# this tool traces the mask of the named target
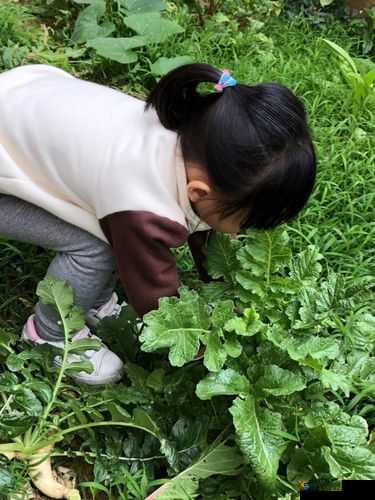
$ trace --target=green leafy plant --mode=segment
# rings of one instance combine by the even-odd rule
[[[208,250],[207,267],[212,276],[222,281],[202,286],[198,292],[181,289],[180,298],[161,298],[159,309],[144,316],[145,327],[140,337],[143,351],[149,352],[162,348],[168,348],[170,364],[180,366],[193,361],[201,343],[206,345],[203,363],[209,373],[197,384],[196,393],[201,400],[210,400],[219,396],[227,398],[227,409],[231,415],[238,445],[267,499],[292,490],[297,491],[298,481],[311,481],[321,485],[345,478],[375,479],[375,454],[370,446],[368,424],[362,416],[347,413],[362,401],[364,387],[373,387],[373,370],[369,370],[364,380],[358,377],[360,366],[374,366],[375,320],[370,307],[356,304],[351,296],[346,295],[344,283],[332,271],[322,277],[322,257],[313,245],[292,258],[286,232],[278,230],[273,232],[249,232],[239,243],[219,234],[211,239]],[[212,300],[216,286],[220,299]],[[370,388],[365,396],[372,398],[374,394]],[[223,293],[232,298],[223,300]]]
[[[374,101],[375,93],[375,63],[368,59],[353,58],[341,47],[335,43],[326,39],[322,39],[335,53],[338,59],[341,72],[345,80],[351,88],[353,93],[353,100],[355,108],[360,109],[368,99],[369,96]]]
[[[117,13],[112,13],[113,21],[109,20],[105,0],[75,0],[76,3],[90,4],[80,12],[75,24],[71,38],[71,42],[75,44],[84,44],[89,48],[94,49],[97,54],[107,59],[123,64],[137,63],[138,55],[136,49],[162,43],[172,36],[181,33],[185,30],[175,22],[164,17],[160,14],[167,7],[162,0],[125,0],[117,3]],[[162,75],[178,66],[192,61],[191,57],[183,56],[169,58],[161,57],[149,66],[152,72],[156,75]],[[110,37],[111,34],[122,32],[125,28],[137,34],[132,36],[120,36]]]
[[[88,341],[84,339],[72,342],[70,338],[72,333],[83,327],[84,319],[78,308],[74,306],[72,289],[67,283],[59,281],[51,277],[47,277],[38,286],[37,293],[43,302],[54,306],[58,311],[64,331],[65,345],[61,359],[57,378],[52,388],[47,383],[34,380],[22,388],[15,385],[12,389],[6,388],[10,393],[0,410],[0,428],[14,435],[12,442],[0,444],[0,453],[9,459],[19,459],[27,464],[29,476],[37,488],[51,498],[64,498],[75,500],[80,498],[78,490],[59,484],[53,477],[50,460],[55,444],[65,440],[69,435],[99,427],[124,427],[144,431],[160,442],[161,449],[167,456],[171,453],[168,441],[155,421],[140,407],[136,408],[130,413],[119,405],[112,402],[112,398],[95,401],[88,409],[89,413],[96,418],[89,422],[82,410],[71,402],[73,412],[62,411],[61,394],[65,389],[64,376],[73,372],[84,370],[89,371],[93,368],[88,361],[68,363],[68,355],[100,347],[100,342],[92,339]],[[218,468],[215,473],[222,474],[235,470],[241,462],[235,451],[224,445],[224,441],[219,441],[216,445],[222,456],[227,458],[226,464],[228,468],[222,471]],[[10,371],[24,371],[24,362],[34,355],[27,350],[18,354],[11,352],[5,360]],[[21,430],[11,426],[19,419],[14,419],[17,403],[28,407],[36,421],[30,426],[30,422],[19,422]],[[195,464],[190,475],[186,474],[181,480],[173,482],[173,487],[183,482],[189,482],[189,489],[197,476],[208,477],[211,473],[203,471]],[[0,379],[0,389],[13,379],[12,374],[6,372]],[[4,333],[1,344],[6,351],[11,351],[9,338]],[[102,414],[97,412],[100,407],[110,411],[112,419],[105,420]],[[137,371],[137,367],[127,367],[129,378],[133,378],[132,371]],[[127,403],[137,401],[137,395],[127,396]],[[199,463],[205,463],[209,459],[202,457]],[[216,459],[218,451],[214,451],[212,456]],[[207,452],[211,457],[211,450]],[[96,414],[92,412],[95,407]]]

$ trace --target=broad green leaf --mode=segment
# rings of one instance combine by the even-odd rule
[[[237,246],[236,242],[230,239],[229,236],[223,233],[215,233],[209,238],[207,249],[207,270],[209,275],[215,279],[222,278],[229,282],[232,282],[233,273],[239,269],[239,264],[236,255],[236,250]]]
[[[315,402],[313,403],[304,417],[304,424],[307,429],[312,429],[315,427],[323,426],[329,423],[342,423],[347,421],[347,415],[343,417],[343,413],[339,405],[331,401],[330,402]]]
[[[45,382],[37,380],[33,380],[33,381],[27,383],[27,387],[33,391],[33,392],[38,394],[39,398],[40,399],[45,403],[49,403],[50,400],[52,396],[52,391],[50,386]]]
[[[82,329],[84,327],[85,323],[83,312],[79,307],[73,306],[65,317],[64,319],[65,323],[68,333],[75,333]]]
[[[198,384],[196,388],[196,393],[199,398],[203,400],[211,399],[212,397],[220,395],[231,395],[246,394],[249,390],[249,382],[247,378],[232,369],[228,368],[217,373],[212,373],[208,375],[202,380]]]
[[[182,33],[184,29],[176,23],[164,18],[159,13],[152,12],[148,13],[136,14],[128,16],[124,20],[124,22],[127,26],[146,39],[148,43],[159,43],[164,41],[171,35]]]
[[[64,318],[68,333],[79,331],[85,324],[84,316],[80,309],[73,305],[73,290],[70,284],[64,281],[55,278],[51,276],[47,276],[39,283],[36,292],[44,304],[52,304],[58,312],[61,318]]]
[[[226,333],[225,338],[224,344],[224,348],[229,357],[235,358],[239,357],[241,355],[242,351],[242,344],[234,333]]]
[[[344,283],[342,277],[336,274],[337,273],[330,272],[327,279],[321,282],[320,287],[319,294],[317,294],[317,305],[318,311],[324,312],[328,311],[333,310],[339,305],[340,305],[343,297]]]
[[[134,62],[137,60],[137,54],[129,49],[131,49],[143,46],[146,44],[146,40],[142,37],[138,36],[127,38],[96,38],[87,42],[87,46],[94,48],[99,55],[124,64]]]
[[[14,401],[17,408],[27,415],[30,416],[38,416],[42,414],[43,408],[41,403],[32,390],[26,387],[23,387],[15,394]]]
[[[25,363],[30,360],[34,360],[42,363],[44,360],[42,353],[38,349],[32,348],[34,349],[25,350],[18,353],[19,354],[13,353],[7,357],[6,364],[9,370],[15,372],[19,371],[23,371],[25,367]]]
[[[211,322],[213,326],[218,329],[223,328],[226,323],[232,318],[234,314],[233,309],[234,311],[234,303],[230,299],[225,301],[221,301],[216,304],[215,305],[211,315]]]
[[[163,369],[156,369],[147,377],[146,386],[157,392],[162,392],[164,388],[165,370]]]
[[[193,58],[189,56],[180,56],[172,58],[161,57],[151,65],[151,70],[153,74],[162,76],[166,74],[174,69],[183,65],[189,64],[194,62]]]
[[[180,298],[162,298],[158,310],[152,311],[144,316],[145,327],[140,337],[142,344],[141,349],[146,352],[151,352],[161,348],[170,347],[169,360],[173,366],[181,366],[187,362],[192,360],[199,350],[200,338],[209,332],[210,323],[207,306],[200,298],[196,292],[180,289]]]
[[[252,231],[247,233],[246,238],[246,244],[238,253],[238,257],[244,269],[250,270],[253,275],[264,277],[268,283],[272,274],[282,269],[289,261],[291,257],[291,252],[288,246],[288,235],[284,230],[278,229],[271,231]]]
[[[342,390],[347,398],[349,397],[351,386],[350,379],[344,375],[339,374],[332,371],[333,370],[328,370],[323,368],[320,379],[324,387],[330,388],[334,391]]]
[[[148,12],[158,12],[163,10],[166,8],[165,4],[163,0],[121,0],[126,10],[133,14]]]
[[[290,267],[290,276],[295,280],[299,281],[304,284],[309,284],[316,281],[321,274],[322,268],[320,261],[323,259],[323,255],[319,253],[317,246],[309,245],[305,250],[301,252],[295,257],[291,260]]]
[[[306,386],[303,376],[299,373],[294,373],[289,370],[283,369],[275,365],[271,365],[265,369],[265,374],[257,380],[257,387],[266,393],[275,396],[284,396],[303,390]]]
[[[252,336],[260,332],[264,325],[259,319],[259,315],[254,309],[250,308],[246,308],[243,313],[243,317],[237,317],[233,318],[226,322],[224,326],[225,330],[230,332],[234,332],[238,335],[243,336]]]
[[[0,473],[0,489],[3,488],[10,488],[14,483],[14,476],[13,474],[2,467],[1,466]]]
[[[368,425],[365,419],[357,415],[350,416],[346,415],[347,418],[345,422],[335,424],[327,423],[325,426],[328,438],[334,447],[343,447],[350,446],[354,447],[359,446],[366,446],[368,433]]]
[[[246,290],[257,296],[262,299],[266,296],[265,281],[263,277],[254,276],[254,274],[250,271],[240,271],[235,274],[235,278],[238,283]],[[242,298],[242,295],[241,298],[244,302],[248,302],[247,297]]]
[[[228,446],[221,442],[216,441],[190,466],[175,477],[167,482],[147,498],[150,500],[156,499],[161,500],[189,500],[196,497],[196,493],[199,485],[199,480],[208,478],[213,475],[234,475],[238,473],[238,469],[242,464],[242,459],[237,450]]]
[[[348,319],[345,330],[345,339],[351,348],[359,350],[371,352],[374,352],[375,344],[375,316],[369,313],[363,312],[359,312]]]
[[[161,432],[158,425],[157,424],[150,416],[147,412],[140,408],[136,408],[133,413],[133,420],[135,424],[147,430],[155,435],[159,436],[161,439]]]
[[[106,22],[101,25],[97,23],[103,16],[105,14],[106,8],[105,0],[93,0],[88,7],[84,8],[80,13],[76,21],[73,33],[71,38],[72,42],[79,43],[83,43],[98,37],[104,37],[112,33],[115,29],[114,23]]]
[[[358,446],[354,447],[343,447],[331,449],[327,447],[322,447],[323,454],[329,466],[330,472],[332,476],[339,479],[362,480],[375,480],[375,453],[363,446]]]
[[[267,488],[273,489],[275,486],[280,458],[287,445],[287,441],[279,434],[284,431],[281,414],[260,407],[252,395],[248,395],[245,399],[236,398],[230,410],[237,433],[238,443],[245,458],[246,462],[250,464],[262,485]]]
[[[320,1],[320,5],[323,7],[328,6],[334,2],[336,0],[318,0]]]
[[[73,290],[71,286],[65,281],[58,280],[51,276],[46,276],[38,285],[36,292],[39,297],[44,304],[49,304],[53,305],[56,309],[59,308],[63,311],[63,313],[67,314],[74,303],[73,294]]]
[[[314,368],[318,369],[329,360],[336,359],[339,354],[339,346],[337,340],[333,338],[325,338],[316,336],[312,336],[308,338],[294,338],[288,332],[284,332],[277,324],[265,330],[265,334],[268,340],[273,344],[284,351],[286,351],[293,360],[298,362],[303,365],[311,366]],[[310,363],[310,361],[318,361],[316,362]]]
[[[219,330],[212,330],[207,336],[207,342],[206,349],[204,355],[204,364],[209,371],[216,372],[221,370],[225,362],[227,357],[227,353],[222,342],[220,332]]]

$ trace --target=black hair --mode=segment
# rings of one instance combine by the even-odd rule
[[[223,71],[208,64],[194,63],[178,67],[161,78],[146,100],[145,110],[153,106],[163,126],[177,133],[181,141],[181,149],[185,161],[193,162],[205,168],[217,191],[223,194],[222,212],[224,216],[242,212],[246,214],[242,222],[242,228],[252,227],[262,229],[268,229],[293,218],[304,206],[313,190],[316,173],[316,157],[303,104],[286,86],[276,83],[264,83],[253,85],[240,84],[224,88],[222,93],[215,91],[203,93],[197,92],[197,85],[208,82],[217,83]]]

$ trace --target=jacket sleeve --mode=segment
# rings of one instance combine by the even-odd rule
[[[197,270],[199,275],[200,279],[205,282],[209,282],[210,278],[204,266],[206,255],[205,251],[208,243],[209,238],[213,231],[209,230],[210,231],[202,231],[196,232],[192,234],[188,237],[188,242],[191,253]]]
[[[179,285],[176,262],[170,248],[179,246],[186,242],[188,235],[187,229],[180,224],[167,218],[158,216],[150,212],[144,211],[123,211],[108,215],[99,220],[102,229],[111,245],[117,262],[120,279],[130,303],[140,316],[147,312],[158,307],[158,302],[161,297],[176,295]]]

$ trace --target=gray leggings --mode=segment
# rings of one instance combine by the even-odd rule
[[[0,194],[0,235],[12,239],[37,245],[47,249],[53,249],[56,253],[48,268],[47,274],[70,283],[73,288],[75,296],[75,303],[86,313],[91,308],[101,306],[110,299],[118,277],[113,253],[110,246],[93,235],[60,219],[41,208],[13,196]],[[46,340],[61,340],[62,332],[61,327],[57,324],[58,318],[57,314],[51,305],[45,305],[39,301],[35,307],[35,326],[40,337]]]

